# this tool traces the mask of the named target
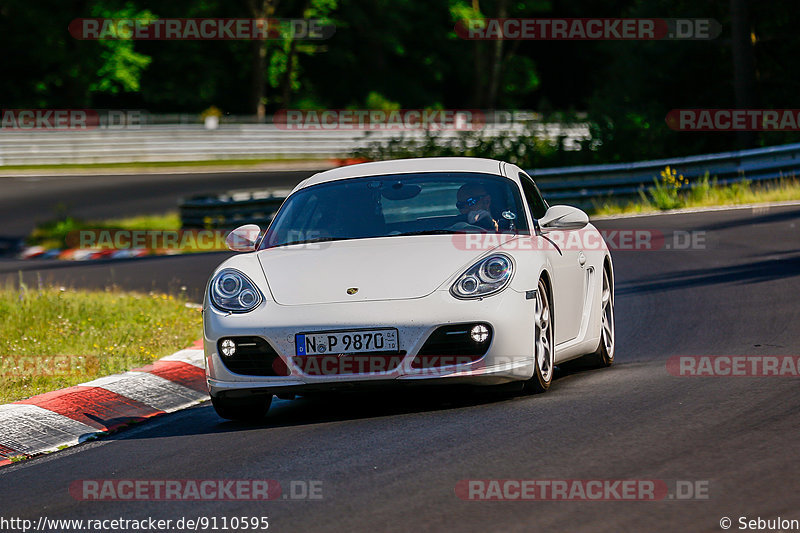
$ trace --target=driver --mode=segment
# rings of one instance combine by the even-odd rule
[[[475,183],[469,183],[464,185],[458,190],[456,206],[461,214],[466,216],[467,223],[477,226],[490,231],[499,231],[498,224],[493,218],[490,211],[491,203],[491,197],[487,192],[483,185]]]

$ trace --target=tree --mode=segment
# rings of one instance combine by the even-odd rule
[[[263,121],[265,116],[266,92],[265,80],[267,51],[268,47],[268,41],[266,38],[252,41],[252,72],[251,107],[259,121]],[[253,18],[260,19],[266,19],[274,16],[278,4],[278,0],[246,0],[249,15]]]
[[[472,106],[485,109],[495,109],[499,105],[512,103],[529,94],[539,85],[535,64],[529,57],[518,55],[521,40],[508,41],[501,39],[487,41],[462,41],[463,45],[471,49],[473,56]],[[510,17],[520,17],[527,18],[551,11],[552,6],[549,0],[544,0],[528,4],[518,3],[510,5],[508,0],[483,0],[482,5],[480,0],[450,0],[449,9],[454,22],[468,28],[488,19],[504,19]]]
[[[731,57],[733,65],[734,83],[733,82],[736,107],[742,109],[756,107],[756,101],[755,88],[756,84],[755,73],[755,63],[753,31],[749,17],[747,0],[730,0],[731,36]],[[757,136],[752,132],[740,132],[737,136],[740,148],[749,148],[755,146]]]
[[[135,93],[141,89],[140,81],[151,60],[147,55],[138,52],[134,41],[121,39],[93,41],[76,39],[66,31],[73,19],[82,17],[147,18],[154,16],[151,12],[140,8],[131,2],[119,2],[103,0],[85,0],[77,5],[51,0],[46,2],[31,2],[24,0],[6,0],[0,7],[0,38],[4,55],[3,76],[4,82],[0,84],[0,99],[6,107],[10,103],[18,107],[87,107],[97,95],[126,93]]]

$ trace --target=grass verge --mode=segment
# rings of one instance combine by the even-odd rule
[[[112,289],[104,291],[74,290],[56,287],[33,288],[8,286],[0,287],[0,404],[59,389],[147,364],[186,347],[202,336],[201,314],[196,308],[188,306],[185,297],[154,293],[143,294]]]
[[[122,218],[103,220],[83,220],[68,216],[62,216],[57,219],[38,224],[26,240],[27,245],[35,246],[41,246],[46,249],[62,249],[72,247],[68,241],[68,237],[71,233],[83,230],[147,230],[176,231],[181,229],[181,221],[178,212],[170,212],[162,215],[144,215]]]
[[[669,178],[670,172],[668,167],[666,176],[662,171],[662,179],[656,182],[654,187],[641,192],[638,199],[621,202],[612,198],[594,202],[593,215],[613,215],[645,213],[684,208],[693,208],[800,200],[800,182],[795,178],[787,178],[761,184],[751,182],[747,180],[727,185],[722,185],[706,176],[690,187],[686,186],[686,182],[679,179]]]

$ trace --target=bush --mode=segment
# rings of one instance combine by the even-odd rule
[[[661,210],[675,209],[683,203],[680,197],[680,192],[684,185],[688,184],[688,180],[682,175],[677,174],[676,170],[668,166],[660,173],[661,180],[654,179],[654,186],[648,192],[655,207]]]
[[[522,134],[510,132],[489,136],[477,131],[460,132],[455,136],[445,136],[438,132],[426,131],[423,138],[409,138],[404,135],[382,142],[377,141],[369,144],[366,148],[353,151],[352,157],[373,160],[383,160],[422,157],[448,157],[463,156],[496,159],[512,163],[524,168],[553,167],[595,163],[591,140],[584,141],[580,150],[566,150],[564,147],[565,135],[553,141],[542,138],[533,125],[529,125]]]

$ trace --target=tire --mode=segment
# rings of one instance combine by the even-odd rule
[[[251,397],[231,399],[211,396],[211,399],[214,409],[221,418],[238,421],[258,421],[263,419],[271,406],[273,395],[260,395]]]
[[[291,401],[297,398],[297,395],[292,393],[283,393],[281,394],[277,394],[275,395],[278,399],[283,400]]]
[[[554,371],[554,329],[552,300],[546,284],[544,278],[540,278],[537,291],[534,318],[534,374],[526,383],[525,387],[528,393],[541,393],[548,390],[552,382]]]
[[[601,298],[601,336],[598,348],[594,353],[585,356],[586,362],[595,367],[607,367],[613,364],[614,360],[615,346],[615,323],[614,300],[614,292],[613,279],[611,275],[609,267],[606,265],[603,270],[603,276]]]

